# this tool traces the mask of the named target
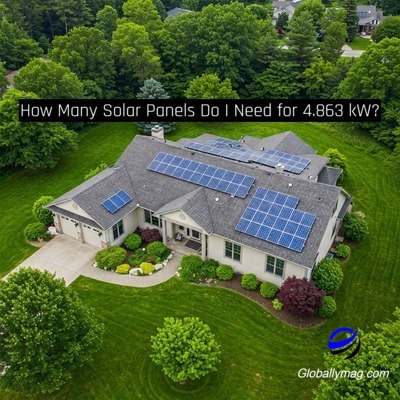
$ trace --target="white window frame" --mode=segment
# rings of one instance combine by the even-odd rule
[[[242,246],[230,241],[226,240],[225,241],[224,254],[225,258],[228,258],[234,261],[241,263],[242,257]],[[235,259],[235,254],[238,255],[238,260],[236,257]],[[230,245],[231,249],[229,250],[228,248]],[[237,250],[238,248],[238,251],[234,251]],[[230,255],[228,254],[231,253]]]
[[[266,256],[265,268],[266,272],[275,276],[279,278],[284,279],[285,273],[285,267],[286,265],[285,260],[269,255]],[[278,272],[277,274],[277,269],[282,270],[282,274],[281,276]],[[278,265],[277,266],[278,262],[283,264],[282,266]],[[268,270],[268,267],[272,267],[273,270]]]

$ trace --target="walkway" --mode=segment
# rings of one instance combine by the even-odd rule
[[[69,236],[60,234],[38,250],[31,256],[24,261],[10,273],[14,272],[21,267],[30,267],[38,269],[42,271],[46,270],[54,274],[59,278],[64,278],[67,286],[81,275],[87,277],[101,281],[120,285],[138,287],[148,287],[156,285],[166,281],[173,277],[179,267],[182,255],[175,252],[173,257],[163,269],[150,276],[137,276],[123,275],[93,267],[95,255],[100,249],[86,243],[83,244]],[[8,274],[3,279],[7,278]]]

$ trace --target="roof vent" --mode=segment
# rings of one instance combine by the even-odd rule
[[[280,163],[278,163],[275,167],[275,169],[278,171],[276,172],[283,173],[284,169],[284,165]]]
[[[292,183],[288,183],[288,186],[291,187],[294,185]]]
[[[216,196],[215,201],[218,202],[219,200],[218,196],[217,198]]]
[[[232,193],[231,196],[231,198],[234,198],[235,197]]]
[[[266,149],[263,147],[261,147],[261,151],[264,151]]]

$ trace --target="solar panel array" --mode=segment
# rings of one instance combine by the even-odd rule
[[[120,190],[115,194],[104,201],[102,204],[109,212],[113,214],[114,213],[120,209],[125,205],[132,200],[132,197],[125,192],[124,190]]]
[[[284,247],[298,252],[302,251],[316,217],[312,214],[301,211],[295,209],[300,199],[296,197],[259,187],[244,212],[235,229],[249,235]]]
[[[267,150],[266,152],[256,151],[241,147],[241,142],[223,138],[215,138],[204,143],[200,143],[192,141],[188,142],[185,146],[187,148],[210,154],[219,156],[243,162],[253,162],[272,167],[274,167],[279,164],[284,165],[284,170],[292,173],[299,174],[307,167],[311,160],[297,156],[271,149]]]
[[[253,177],[216,167],[203,163],[162,152],[159,152],[147,168],[149,170],[173,177],[202,186],[213,189],[242,198],[246,197],[251,187],[255,180]]]

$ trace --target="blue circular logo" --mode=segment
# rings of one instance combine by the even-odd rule
[[[357,355],[359,351],[361,346],[361,342],[358,336],[359,332],[358,328],[354,330],[354,329],[347,327],[340,327],[332,332],[329,338],[328,343],[328,347],[333,355],[337,355],[342,353],[354,347],[353,351],[344,358],[349,359]],[[345,333],[350,335],[345,339],[337,341],[333,340],[341,333]]]

